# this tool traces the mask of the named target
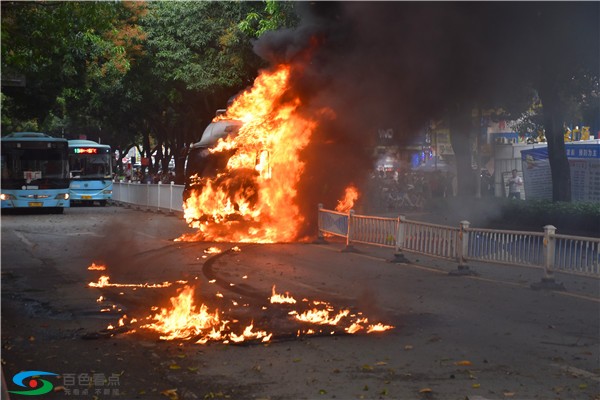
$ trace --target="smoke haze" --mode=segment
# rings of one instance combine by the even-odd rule
[[[302,111],[312,118],[319,117],[319,123],[308,146],[301,156],[306,165],[299,189],[301,213],[309,218],[313,218],[318,203],[323,203],[326,208],[333,208],[344,192],[344,188],[353,182],[361,189],[374,165],[373,149],[377,129],[392,126],[410,134],[394,137],[399,144],[409,143],[412,133],[417,131],[439,106],[433,94],[439,84],[432,79],[444,54],[431,52],[431,45],[442,33],[437,30],[423,29],[425,19],[433,24],[443,10],[432,13],[432,8],[422,4],[387,2],[336,2],[332,3],[300,3],[298,7],[302,22],[298,28],[266,33],[255,44],[255,52],[273,64],[287,62],[295,66],[291,81],[292,91],[303,100]],[[313,226],[314,220],[308,220],[306,228]]]

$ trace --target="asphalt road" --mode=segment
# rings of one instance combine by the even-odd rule
[[[322,245],[303,243],[264,245],[238,245],[241,251],[230,251],[236,244],[184,243],[172,240],[190,230],[179,217],[113,207],[80,207],[67,210],[64,215],[2,215],[2,368],[8,390],[32,390],[12,383],[13,376],[20,371],[48,371],[59,375],[46,377],[56,390],[37,398],[106,399],[206,399],[210,398],[265,399],[600,399],[600,291],[597,280],[564,276],[567,292],[532,291],[528,283],[539,276],[538,270],[476,265],[480,277],[451,277],[446,273],[456,265],[409,255],[412,264],[386,263],[390,250],[362,247],[360,253],[341,253],[341,243]],[[187,341],[165,341],[134,324],[116,335],[105,335],[107,324],[115,324],[123,314],[141,319],[152,314],[151,306],[168,306],[170,297],[184,286],[180,279],[196,289],[196,301],[274,333],[272,343],[253,342],[240,345],[216,343],[202,345]],[[347,308],[376,321],[396,326],[390,332],[349,335],[323,333],[295,338],[298,325],[291,323],[286,309],[267,304],[273,284],[279,293],[289,292],[294,298],[327,301],[337,309]],[[166,288],[88,287],[88,282],[96,282],[101,274],[108,274],[112,283],[174,283]],[[106,272],[87,270],[92,262],[107,264]],[[204,251],[213,245],[225,252],[213,256]],[[36,397],[11,394],[11,399]]]

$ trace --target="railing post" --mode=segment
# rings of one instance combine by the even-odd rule
[[[172,180],[170,183],[170,187],[169,206],[169,215],[174,215],[173,206],[173,189],[174,183]]]
[[[458,234],[457,247],[458,265],[457,269],[449,272],[449,275],[454,276],[475,276],[479,274],[471,270],[467,264],[466,260],[466,256],[468,252],[469,238],[469,231],[470,223],[467,221],[460,221],[460,229]]]
[[[406,231],[406,220],[405,216],[398,216],[397,223],[396,241],[395,245],[394,258],[390,260],[390,262],[397,263],[408,263],[410,262],[405,256],[403,252],[403,246],[405,241]]]
[[[322,203],[318,203],[318,229],[317,236],[316,240],[313,241],[314,244],[325,244],[329,243],[325,240],[324,234],[322,230],[322,211],[324,207]]]
[[[160,180],[157,183],[157,212],[160,212],[160,195],[162,183]]]
[[[146,183],[146,209],[145,211],[149,212],[151,211],[150,198],[150,190],[151,184],[147,182]]]
[[[555,253],[556,249],[555,244],[556,240],[555,238],[556,228],[552,225],[544,226],[543,252],[544,274],[540,282],[534,283],[529,286],[536,291],[542,289],[564,291],[566,290],[563,283],[559,283],[555,281],[554,276]]]
[[[346,239],[347,237],[346,245],[344,249],[342,249],[342,252],[354,252],[357,250],[351,244],[351,235],[352,231],[353,217],[355,212],[354,210],[350,210],[348,214],[348,221],[347,232]]]
[[[127,198],[126,205],[128,208],[132,207],[130,198],[131,196],[130,191],[131,193],[131,188],[130,183],[127,183]]]

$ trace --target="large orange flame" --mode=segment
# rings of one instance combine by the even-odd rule
[[[210,151],[214,153],[235,150],[228,162],[226,170],[215,177],[198,177],[201,184],[199,189],[193,189],[190,196],[183,205],[185,218],[189,225],[200,230],[199,234],[192,237],[182,237],[181,240],[201,240],[266,243],[291,241],[297,237],[303,218],[296,203],[297,187],[304,165],[299,156],[300,151],[308,144],[316,123],[300,115],[298,108],[301,104],[300,98],[290,93],[289,84],[291,69],[290,65],[281,65],[272,72],[263,71],[255,81],[253,87],[236,98],[225,114],[215,118],[241,121],[242,125],[237,135],[221,139]]]
[[[266,342],[270,340],[271,335],[264,331],[254,331],[252,323],[244,328],[243,332],[239,335],[232,332],[228,325],[230,321],[221,320],[218,309],[211,313],[205,304],[201,304],[198,311],[194,301],[194,291],[193,287],[185,286],[179,295],[170,299],[171,308],[162,308],[160,312],[152,317],[152,322],[141,326],[141,328],[155,331],[160,333],[160,339],[165,340],[181,339],[186,340],[194,339],[197,343],[204,344],[210,341],[221,341],[227,343],[231,341],[235,343],[250,339]]]

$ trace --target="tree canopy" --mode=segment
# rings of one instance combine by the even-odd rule
[[[217,109],[226,107],[229,98],[250,85],[260,69],[274,60],[294,53],[300,47],[313,48],[304,76],[295,84],[316,102],[328,103],[340,116],[338,128],[327,124],[330,134],[347,130],[364,131],[377,122],[397,118],[410,133],[430,120],[443,118],[451,129],[459,170],[460,192],[472,195],[471,139],[480,128],[476,110],[499,109],[514,120],[526,113],[545,129],[551,153],[555,200],[569,200],[568,164],[564,154],[563,125],[583,120],[598,128],[599,85],[598,2],[469,3],[369,2],[298,3],[267,0],[263,2],[58,2],[2,2],[2,131],[41,130],[57,135],[83,135],[106,142],[123,151],[140,144],[145,156],[158,155],[165,168],[170,158],[175,158],[180,181],[187,146],[198,139]]]

